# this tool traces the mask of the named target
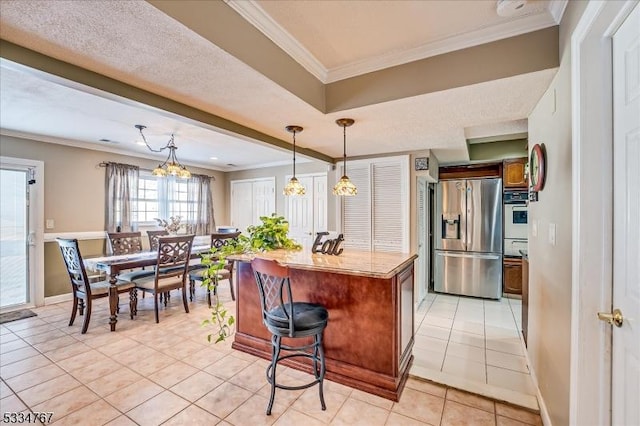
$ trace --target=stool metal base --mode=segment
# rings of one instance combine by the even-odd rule
[[[267,380],[271,387],[270,399],[266,411],[266,415],[271,415],[272,407],[274,403],[276,388],[287,390],[299,390],[308,388],[317,384],[319,385],[319,394],[322,411],[326,410],[326,406],[323,391],[323,382],[326,371],[326,367],[323,347],[322,342],[322,332],[314,335],[314,343],[308,345],[292,347],[286,345],[282,345],[282,336],[272,334],[272,361],[266,371]],[[311,359],[313,363],[313,369],[315,380],[306,384],[295,386],[288,386],[276,383],[276,371],[277,363],[282,360],[294,357],[306,357]],[[280,356],[281,350],[295,352],[287,355]],[[313,349],[312,353],[305,352],[308,349]]]

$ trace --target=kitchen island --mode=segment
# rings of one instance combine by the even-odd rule
[[[414,339],[414,283],[413,264],[416,254],[370,252],[345,249],[340,256],[311,253],[307,251],[276,251],[256,254],[260,258],[273,259],[289,267],[294,300],[320,303],[329,310],[329,321],[323,338],[327,369],[326,378],[398,402],[413,358],[412,351]],[[263,324],[258,290],[250,263],[253,255],[230,256],[235,262],[237,282],[236,313],[236,330],[233,348],[271,360],[271,336]],[[289,359],[282,364],[306,371],[312,371],[304,361]],[[292,343],[283,338],[284,345]]]

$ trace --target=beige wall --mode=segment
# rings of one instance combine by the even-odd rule
[[[559,70],[551,85],[529,117],[529,142],[530,148],[537,143],[544,143],[547,151],[547,176],[544,190],[539,193],[539,201],[530,203],[529,210],[529,248],[530,268],[529,285],[530,293],[529,308],[528,349],[529,357],[538,380],[540,390],[553,425],[569,425],[569,390],[570,386],[572,246],[571,223],[572,200],[571,101],[571,72],[570,37],[586,6],[586,2],[569,2],[560,27],[560,47],[561,61]],[[550,244],[548,237],[551,223],[556,225],[557,234],[555,246]],[[537,223],[537,236],[532,235],[532,229]]]
[[[0,156],[39,160],[44,162],[44,219],[54,219],[56,228],[44,230],[49,233],[103,231],[105,222],[105,169],[98,166],[101,161],[111,161],[137,165],[143,168],[151,169],[157,165],[157,161],[31,140],[0,135]],[[69,284],[56,243],[48,242],[45,246],[45,297],[69,293]],[[223,172],[190,167],[193,172],[214,176],[215,180],[212,186],[213,200],[216,223],[220,224],[228,222],[228,209],[226,203],[226,180]],[[84,256],[96,256],[104,252],[104,240],[88,240],[81,243],[81,251]]]

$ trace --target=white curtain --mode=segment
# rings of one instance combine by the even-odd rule
[[[203,175],[193,174],[187,185],[187,203],[189,207],[187,215],[187,223],[190,228],[188,232],[198,235],[206,235],[216,232],[215,222],[211,190],[211,177]]]
[[[134,213],[134,203],[137,197],[138,189],[139,167],[130,165],[114,163],[107,163],[106,168],[106,200],[105,204],[106,220],[106,228],[107,232],[131,232],[137,229],[136,219]]]

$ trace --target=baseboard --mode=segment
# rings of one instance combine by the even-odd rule
[[[73,300],[73,295],[70,291],[69,293],[57,295],[55,296],[45,297],[44,302],[45,305],[50,305],[69,301]]]
[[[538,382],[537,377],[530,361],[529,354],[523,339],[522,334],[520,334],[520,338],[522,343],[525,347],[525,351],[524,351],[527,364],[533,384],[534,384],[537,394],[536,393],[537,400],[539,407],[540,412],[540,416],[544,426],[552,426],[552,423],[550,419],[549,413],[541,393]]]

